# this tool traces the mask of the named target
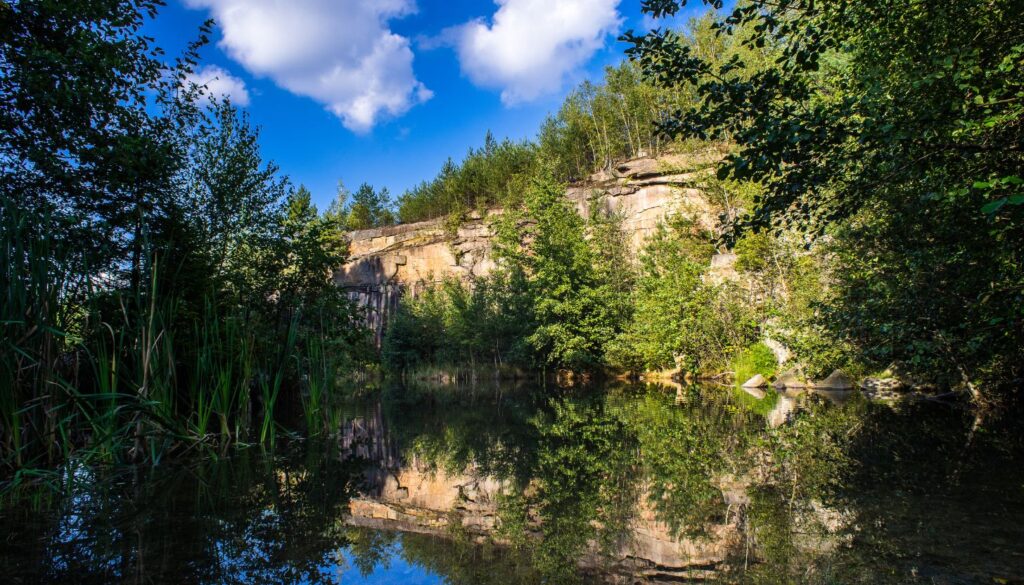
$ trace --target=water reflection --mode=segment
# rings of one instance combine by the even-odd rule
[[[74,471],[61,494],[4,506],[0,522],[8,535],[0,552],[0,576],[5,582],[142,583],[672,583],[690,580],[734,582],[844,582],[1010,583],[1024,579],[1024,474],[1021,470],[1021,434],[1013,417],[988,422],[983,432],[972,430],[972,418],[955,407],[926,403],[886,406],[869,404],[856,393],[747,393],[733,388],[612,384],[572,391],[525,387],[392,387],[362,402],[339,405],[340,428],[328,444],[294,443],[273,456],[242,449],[228,458],[144,471]]]

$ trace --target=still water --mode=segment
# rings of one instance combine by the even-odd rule
[[[322,583],[373,584],[683,583],[1024,583],[1024,451],[1019,418],[1005,415],[980,421],[959,407],[927,401],[891,407],[869,403],[856,393],[751,396],[732,388],[613,384],[576,391],[487,385],[471,387],[389,387],[337,406],[338,433],[318,441],[281,440],[272,455],[253,447],[145,469],[69,469],[62,488],[0,507],[0,583]]]

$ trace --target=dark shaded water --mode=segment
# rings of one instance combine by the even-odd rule
[[[753,583],[1024,583],[1024,450],[1017,416],[991,417],[980,425],[962,409],[943,404],[870,405],[856,394],[753,397],[727,388],[612,385],[573,393],[529,388],[389,388],[372,399],[337,406],[342,424],[335,436],[323,441],[291,442],[270,455],[255,449],[232,451],[229,457],[141,470],[71,470],[61,493],[40,493],[0,508],[0,583],[447,583],[451,584],[748,582]]]

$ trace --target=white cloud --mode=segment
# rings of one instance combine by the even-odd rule
[[[529,101],[542,95],[558,91],[567,77],[587,62],[604,44],[607,36],[617,31],[622,21],[617,8],[621,0],[496,0],[498,8],[489,25],[482,18],[448,30],[444,35],[455,45],[463,72],[477,85],[501,89],[502,100],[507,104]]]
[[[345,126],[356,132],[367,132],[385,115],[400,116],[414,105],[430,98],[433,94],[413,75],[413,55],[408,38],[390,32],[388,21],[412,13],[416,9],[414,0],[185,0],[190,7],[210,9],[223,33],[220,48],[254,75],[266,76],[288,91],[314,99],[341,118]]]
[[[248,106],[250,102],[250,96],[244,81],[232,75],[220,67],[213,65],[207,65],[189,76],[186,81],[205,88],[203,95],[205,99],[228,97],[236,106]]]

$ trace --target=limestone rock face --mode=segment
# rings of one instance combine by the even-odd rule
[[[376,332],[378,340],[388,318],[404,294],[416,295],[433,283],[452,277],[466,280],[486,275],[497,266],[491,257],[491,219],[502,211],[494,209],[468,217],[454,232],[447,228],[443,219],[351,232],[349,261],[335,271],[334,280],[359,305],[368,308],[368,325]],[[646,157],[624,162],[611,169],[600,172],[566,190],[566,199],[585,218],[599,205],[601,212],[622,214],[622,226],[633,252],[637,252],[667,216],[683,211],[693,214],[702,228],[715,231],[719,223],[717,212],[698,187],[700,179],[723,155],[716,149],[702,152],[664,156],[657,159]],[[710,277],[721,280],[735,278],[734,255],[721,255]]]
[[[485,216],[474,216],[462,224],[454,234],[448,233],[442,220],[436,220],[349,233],[350,260],[335,272],[335,283],[345,287],[373,286],[388,283],[410,284],[437,281],[450,276],[462,277],[485,274],[492,267],[487,264],[490,246],[490,231]]]

